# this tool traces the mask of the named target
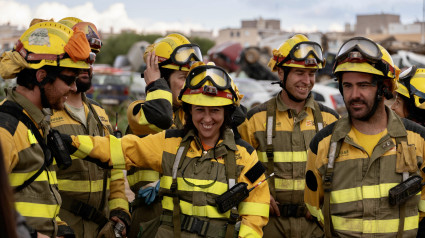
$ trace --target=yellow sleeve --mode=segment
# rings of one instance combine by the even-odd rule
[[[135,167],[150,168],[161,173],[162,173],[162,154],[165,144],[165,131],[142,138],[134,135],[127,135],[121,138],[117,138],[112,135],[103,137],[97,136],[94,137],[85,135],[71,136],[72,146],[77,149],[72,152],[72,157],[83,159],[88,156],[93,159],[97,159],[112,166],[116,169],[128,169],[133,166]]]
[[[128,199],[125,193],[125,186],[124,175],[123,170],[117,169],[112,169],[111,172],[110,186],[109,207],[110,211],[114,210],[116,209],[125,211],[130,216],[129,209]]]
[[[171,127],[173,122],[172,99],[172,94],[165,80],[163,79],[159,79],[148,86],[146,100],[136,100],[130,104],[127,110],[127,117],[129,124],[129,126],[133,134],[142,135],[153,134]]]
[[[12,136],[5,128],[1,127],[0,128],[0,137],[2,138],[0,141],[2,149],[3,154],[3,158],[5,166],[6,171],[9,175],[11,173],[13,169],[19,161],[18,152]]]
[[[263,233],[262,228],[267,224],[269,215],[269,211],[270,197],[269,188],[267,182],[264,182],[256,188],[250,192],[249,197],[239,204],[238,209],[239,213],[242,218],[241,225],[239,233],[239,237],[262,237]],[[238,179],[238,182],[244,182],[248,184],[248,189],[254,186],[244,175],[250,169],[259,161],[255,150],[250,154],[245,151],[242,155],[243,161],[246,163]],[[265,178],[264,174],[254,183],[257,183]]]
[[[425,186],[422,186],[421,196],[421,200],[419,202],[419,210],[420,222],[425,216]],[[425,158],[425,142],[421,136],[420,139],[423,146],[422,147],[422,151],[421,151],[418,149],[416,150],[419,155],[417,154],[418,157],[422,157],[422,160],[424,160]],[[425,172],[424,174],[425,167],[425,163],[422,161],[422,164],[420,168],[420,174],[422,178],[422,183],[424,183],[425,181]]]
[[[304,194],[304,200],[309,211],[314,216],[323,224],[324,219],[323,218],[323,214],[321,210],[323,199],[323,193],[322,178],[319,172],[317,167],[315,166],[316,164],[317,155],[315,154],[309,149],[308,152],[306,170],[306,184]]]

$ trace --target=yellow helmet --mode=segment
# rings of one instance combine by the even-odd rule
[[[79,28],[85,35],[90,45],[92,52],[97,53],[99,53],[102,45],[102,40],[101,42],[100,36],[96,27],[93,23],[89,22],[77,22],[72,28],[72,29]]]
[[[191,44],[187,38],[180,34],[174,33],[168,35],[157,42],[149,46],[146,50],[144,54],[144,59],[146,63],[147,59],[147,54],[150,52],[155,51],[155,53],[158,58],[159,66],[165,68],[184,71],[189,71],[190,67],[190,62],[195,61],[202,61],[202,54],[199,46],[195,44]]]
[[[408,98],[412,98],[416,107],[421,109],[425,109],[425,68],[417,68],[416,66],[412,66],[401,73],[399,82],[402,81],[404,85],[408,90],[407,96]],[[406,95],[399,91],[400,87],[399,89],[398,87],[397,92],[403,94],[404,96]]]
[[[318,43],[310,41],[306,36],[301,34],[297,34],[287,40],[277,49],[273,49],[273,55],[268,64],[268,66],[272,71],[276,71],[278,67],[288,67],[305,68],[322,69],[325,64],[325,59],[323,58],[323,54],[321,46]]]
[[[65,67],[86,69],[90,68],[89,63],[94,60],[90,54],[90,47],[88,44],[87,40],[81,40],[81,34],[79,34],[63,24],[48,21],[35,24],[26,30],[15,45],[14,50],[18,52],[27,62],[29,67],[34,69],[38,69],[46,65]]]
[[[396,66],[387,50],[380,45],[365,37],[354,37],[345,42],[341,47],[336,55],[333,73],[336,74],[344,72],[360,72],[382,76],[386,78],[392,79],[392,84],[391,91],[394,92],[397,87],[397,83],[400,73],[400,69]]]
[[[202,62],[196,62],[191,68],[179,96],[180,100],[189,104],[204,106],[223,106],[227,105],[238,104],[241,98],[242,97],[233,81],[226,71],[220,67],[210,64],[206,65]]]
[[[76,23],[82,22],[82,20],[78,18],[74,17],[65,17],[67,18],[63,18],[57,22],[65,25],[72,29]]]

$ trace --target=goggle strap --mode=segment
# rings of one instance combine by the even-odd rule
[[[191,89],[187,88],[184,92],[183,95],[200,94],[202,93],[203,94],[210,96],[216,97],[220,97],[228,99],[233,100],[233,96],[234,97],[232,93],[225,92],[220,90],[217,90],[217,93],[214,95],[213,95],[209,93],[204,90],[204,87],[200,87],[202,88],[195,89]]]

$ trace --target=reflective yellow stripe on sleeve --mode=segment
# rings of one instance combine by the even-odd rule
[[[125,161],[122,149],[121,140],[113,136],[111,136],[109,137],[110,141],[110,148],[111,160],[113,164],[114,169],[125,169]]]
[[[27,217],[51,218],[54,218],[59,212],[60,206],[56,204],[52,205],[43,204],[39,204],[26,202],[15,202],[15,205],[16,209],[22,216]]]
[[[238,207],[238,211],[240,215],[254,215],[258,216],[269,217],[269,211],[270,207],[269,204],[256,203],[252,202],[241,202]]]
[[[238,236],[238,237],[249,238],[261,238],[261,236],[254,230],[250,227],[244,224],[241,224],[240,229]]]
[[[382,184],[367,186],[358,187],[354,188],[332,191],[331,196],[330,202],[334,204],[350,202],[357,201],[364,199],[374,199],[384,197],[388,197],[389,190],[398,184],[396,183],[385,183],[387,184]]]
[[[332,224],[336,230],[344,230],[357,232],[368,233],[395,233],[398,231],[399,219],[375,220],[367,220],[357,219],[343,218],[335,216],[332,216]],[[406,217],[404,224],[404,230],[412,230],[418,228],[419,219],[419,215],[408,217]]]
[[[165,99],[171,103],[172,103],[172,93],[168,91],[162,90],[156,90],[152,92],[149,92],[146,96],[146,100],[144,101],[147,101],[159,99]]]
[[[216,181],[213,185],[207,188],[201,188],[193,186],[191,186],[184,181],[181,177],[177,177],[178,190],[181,191],[199,191],[213,194],[220,195],[227,191],[228,189],[228,185],[229,184]],[[168,189],[171,187],[172,181],[172,177],[168,176],[162,176],[161,179],[160,183],[160,187]],[[194,184],[199,185],[203,185],[210,184],[214,181],[212,180],[200,180],[189,178],[184,178],[188,181]]]
[[[151,182],[155,181],[159,179],[159,172],[152,170],[142,170],[144,169],[136,171],[134,174],[130,175],[127,175],[127,178],[131,186],[141,181],[147,182]]]
[[[305,179],[301,179],[297,180],[293,179],[287,179],[275,178],[275,187],[276,189],[287,190],[294,190],[303,191],[305,187]]]
[[[10,185],[14,187],[21,185],[28,179],[32,177],[37,171],[32,171],[34,172],[24,173],[13,173],[9,174]],[[47,175],[46,171],[44,171],[33,181],[37,182],[46,181],[48,180],[48,178],[52,178],[49,180],[49,184],[57,184],[56,177],[56,171],[48,171],[49,175],[49,177]]]
[[[30,129],[28,129],[28,140],[30,144],[36,144],[37,142],[37,140],[34,135]]]
[[[143,113],[142,112],[138,122],[141,125],[148,125],[149,128],[154,131],[159,132],[163,130],[164,129],[159,128],[153,124],[149,123],[147,119],[145,114]]]
[[[230,214],[230,210],[225,213],[219,213],[216,207],[212,206],[193,206],[192,204],[182,200],[180,200],[180,204],[181,212],[184,214],[193,216],[197,216],[213,218],[229,218]],[[164,196],[162,201],[163,209],[171,210],[172,212],[173,208],[173,201],[172,197]]]
[[[123,170],[117,169],[112,169],[111,172],[111,181],[115,181],[121,179],[125,178],[124,177],[124,174]]]
[[[286,152],[282,152],[276,151],[278,152],[274,152],[274,156],[273,161],[276,162],[288,162],[286,163],[293,162],[306,162],[307,160],[307,152],[305,151],[299,151],[291,152],[293,151]],[[258,157],[261,162],[268,162],[268,158],[267,157],[266,152],[262,152],[257,150]]]
[[[312,215],[318,219],[318,221],[323,223],[324,221],[324,217],[322,211],[316,207],[306,203],[306,207],[307,207],[311,214]]]
[[[419,203],[419,205],[418,206],[420,211],[425,212],[425,201],[424,200],[420,200]]]
[[[59,180],[58,187],[59,185],[59,190],[66,191],[77,192],[86,193],[95,192],[99,192],[103,191],[103,180],[88,181],[68,180]],[[109,179],[108,177],[107,185],[107,189],[109,189]]]
[[[114,198],[116,199],[113,199],[108,202],[109,208],[111,210],[118,208],[122,208],[126,210],[127,211],[129,210],[129,206],[128,201],[124,200],[126,199],[118,198]]]
[[[82,135],[78,135],[77,137],[80,143],[78,150],[73,153],[73,156],[80,158],[84,158],[88,156],[92,150],[93,148],[93,143],[91,139],[87,136]]]

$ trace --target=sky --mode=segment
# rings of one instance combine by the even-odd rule
[[[213,31],[216,35],[219,29],[230,28],[239,28],[242,20],[251,20],[260,18],[267,19],[280,19],[282,30],[305,33],[317,31],[325,32],[334,31],[343,31],[345,23],[355,24],[357,14],[378,14],[383,13],[400,15],[402,24],[409,24],[423,19],[423,0],[357,0],[353,1],[339,0],[295,0],[291,1],[283,0],[212,0],[208,1],[198,0],[124,0],[120,1],[114,0],[60,0],[48,1],[26,0],[0,0],[0,25],[9,23],[25,29],[33,18],[52,19],[57,21],[65,17],[77,17],[85,21],[93,22],[101,31],[118,33],[123,29],[132,29],[139,33],[157,33],[164,34],[168,31],[176,31],[188,34],[192,30],[198,30]]]

